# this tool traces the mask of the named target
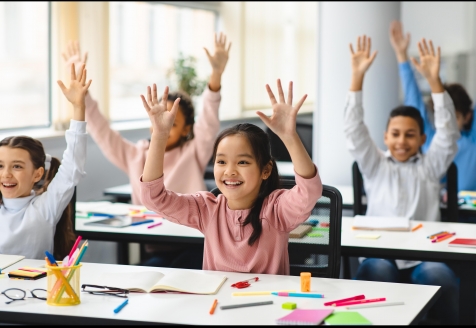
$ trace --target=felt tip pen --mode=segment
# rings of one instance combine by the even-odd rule
[[[368,299],[358,300],[346,302],[342,302],[336,303],[332,306],[340,307],[341,306],[346,306],[358,304],[372,303],[377,302],[382,302],[386,300],[386,298],[377,298],[373,299]]]
[[[148,226],[147,228],[149,229],[154,227],[159,226],[163,223],[161,222],[159,222]]]
[[[455,233],[451,233],[451,234],[444,235],[432,240],[432,243],[435,243],[443,241],[452,237],[456,234]]]
[[[318,298],[324,298],[324,295],[322,294],[303,293],[282,292],[272,292],[271,295],[290,297],[299,297]]]
[[[335,304],[340,303],[352,301],[365,299],[365,295],[361,294],[362,295],[359,295],[343,299],[341,299],[324,303],[324,306],[331,306]]]
[[[52,266],[58,266],[58,265],[53,255],[47,251],[45,251],[45,254],[50,262]]]
[[[151,219],[149,220],[145,220],[131,223],[130,226],[134,226],[143,224],[147,223],[151,223],[155,221]]]
[[[128,303],[128,299],[125,300],[125,301],[116,308],[114,309],[114,313],[117,313],[121,311]]]
[[[438,236],[449,233],[448,231],[442,231],[437,233],[436,233],[426,237],[429,239],[432,239]]]

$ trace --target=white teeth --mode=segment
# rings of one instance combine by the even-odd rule
[[[243,183],[241,182],[231,182],[225,181],[223,182],[227,185],[240,185]]]
[[[7,184],[3,183],[3,184],[5,187],[9,187],[16,186],[16,184]]]

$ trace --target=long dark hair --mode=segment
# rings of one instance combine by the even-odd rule
[[[174,102],[178,98],[180,98],[179,108],[184,116],[185,120],[185,126],[189,125],[191,126],[189,134],[180,138],[179,142],[179,146],[183,145],[187,141],[192,140],[194,137],[193,127],[195,122],[194,120],[195,112],[193,103],[190,96],[184,91],[178,90],[179,91],[172,92],[168,94],[167,101]]]
[[[72,223],[73,207],[71,203],[69,203],[56,226],[54,241],[54,254],[55,258],[63,258],[68,254],[69,250],[74,244],[75,238],[72,227]],[[26,150],[29,154],[35,170],[41,167],[45,168],[46,155],[42,143],[37,140],[27,136],[16,136],[14,137],[7,137],[0,141],[0,147],[4,146],[13,148]],[[61,164],[60,160],[52,156],[49,169],[45,171],[43,176],[33,187],[33,189],[38,196],[47,190],[48,186],[56,174]],[[0,204],[3,203],[1,192],[0,193]]]
[[[254,229],[248,241],[248,245],[252,246],[262,233],[262,228],[260,214],[264,199],[271,194],[274,190],[279,189],[280,183],[277,166],[275,160],[271,155],[271,150],[269,138],[267,134],[262,129],[255,125],[247,123],[242,124],[237,124],[222,131],[218,136],[214,144],[213,157],[214,161],[216,161],[217,148],[221,140],[229,136],[239,134],[245,136],[248,140],[252,148],[253,153],[261,172],[262,172],[268,163],[272,162],[272,168],[270,176],[266,179],[262,181],[258,195],[249,214],[243,222],[243,227],[250,223]]]

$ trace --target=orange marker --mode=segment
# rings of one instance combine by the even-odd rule
[[[422,224],[421,223],[417,225],[418,226],[413,227],[411,231],[412,231],[412,232],[417,230],[422,227]]]
[[[440,237],[442,238],[433,239],[432,242],[433,243],[441,242],[442,241],[450,238],[454,236],[455,234],[456,233],[452,233],[445,236]]]
[[[213,303],[209,313],[210,313],[210,315],[214,314],[215,309],[217,305],[217,299],[215,299]]]

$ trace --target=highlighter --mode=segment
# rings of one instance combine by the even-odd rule
[[[302,272],[300,273],[301,285],[301,292],[310,292],[311,288],[311,273],[309,272]]]

